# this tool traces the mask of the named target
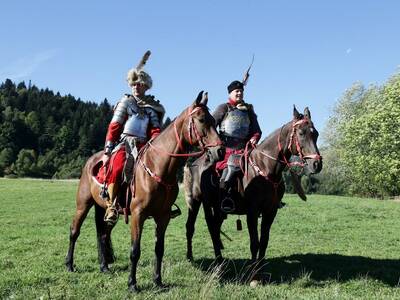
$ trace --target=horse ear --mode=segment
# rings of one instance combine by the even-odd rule
[[[304,114],[307,119],[311,120],[311,115],[310,111],[308,107],[307,106],[304,110]]]
[[[300,114],[297,110],[294,104],[293,107],[293,115],[295,119],[299,119],[300,118]]]
[[[202,97],[200,104],[205,105],[203,106],[207,106],[208,100],[208,92],[205,92]]]
[[[194,103],[192,103],[196,106],[198,106],[201,102],[203,98],[203,92],[205,91],[201,91],[198,95]]]

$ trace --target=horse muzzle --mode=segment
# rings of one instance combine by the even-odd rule
[[[304,161],[306,162],[306,166],[307,170],[310,174],[315,174],[319,173],[322,169],[322,158],[320,155],[316,155],[312,157],[304,157]]]
[[[217,145],[217,146],[207,148],[207,154],[210,160],[210,162],[214,163],[223,159],[225,155],[225,147],[221,145]]]

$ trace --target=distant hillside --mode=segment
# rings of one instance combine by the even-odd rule
[[[112,108],[106,99],[100,104],[89,102],[85,102],[70,95],[63,96],[48,89],[40,89],[33,85],[27,87],[25,83],[21,82],[17,84],[8,79],[0,85],[0,176],[10,175],[18,176],[66,178],[79,178],[81,168],[88,157],[93,153],[103,148],[107,127],[112,115]]]

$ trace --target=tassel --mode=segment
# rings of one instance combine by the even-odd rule
[[[236,226],[238,231],[241,231],[242,229],[242,224],[240,219],[238,218],[236,221]]]

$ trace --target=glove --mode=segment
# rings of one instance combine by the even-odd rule
[[[256,137],[252,137],[249,142],[250,142],[252,146],[256,146],[256,145],[258,141]]]

